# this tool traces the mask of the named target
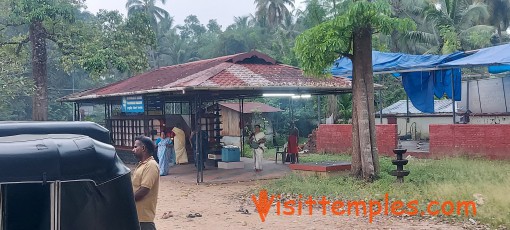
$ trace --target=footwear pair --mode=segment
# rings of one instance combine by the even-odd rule
[[[247,210],[249,209],[245,209],[241,207],[240,208],[240,209],[235,212],[239,212],[243,214],[250,215],[251,213]]]
[[[203,216],[199,213],[197,213],[193,214],[191,213],[187,215],[187,218],[190,218],[201,217]]]

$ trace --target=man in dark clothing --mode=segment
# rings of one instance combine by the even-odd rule
[[[201,153],[202,159],[202,168],[205,168],[205,163],[204,163],[207,159],[209,146],[208,135],[206,131],[202,130],[200,132],[200,140],[198,144],[201,148],[200,155]],[[198,167],[198,162],[197,143],[197,138],[198,138],[195,132],[193,132],[190,138],[190,141],[192,146],[195,159],[195,167],[199,168]]]

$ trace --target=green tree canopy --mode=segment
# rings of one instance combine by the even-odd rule
[[[372,33],[382,33],[389,34],[395,29],[401,31],[415,29],[415,25],[413,21],[409,19],[400,19],[392,17],[391,8],[387,2],[379,0],[372,3],[365,1],[357,1],[349,6],[348,10],[343,14],[329,21],[320,24],[310,29],[305,31],[296,38],[295,48],[301,68],[308,74],[313,75],[322,75],[326,74],[325,70],[330,67],[334,61],[342,55],[349,56],[352,54],[352,43],[355,29],[362,28],[369,26],[372,28]]]

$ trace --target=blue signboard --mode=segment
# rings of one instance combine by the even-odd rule
[[[144,106],[143,97],[141,96],[129,96],[125,97],[122,97],[122,106],[121,111],[127,113],[143,113],[144,111]]]

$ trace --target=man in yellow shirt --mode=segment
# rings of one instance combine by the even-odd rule
[[[154,222],[159,186],[159,167],[153,156],[155,152],[155,147],[151,139],[144,136],[136,137],[134,149],[132,150],[134,155],[139,161],[138,165],[132,173],[132,183],[135,199],[136,207],[140,224],[141,230],[156,230]]]

